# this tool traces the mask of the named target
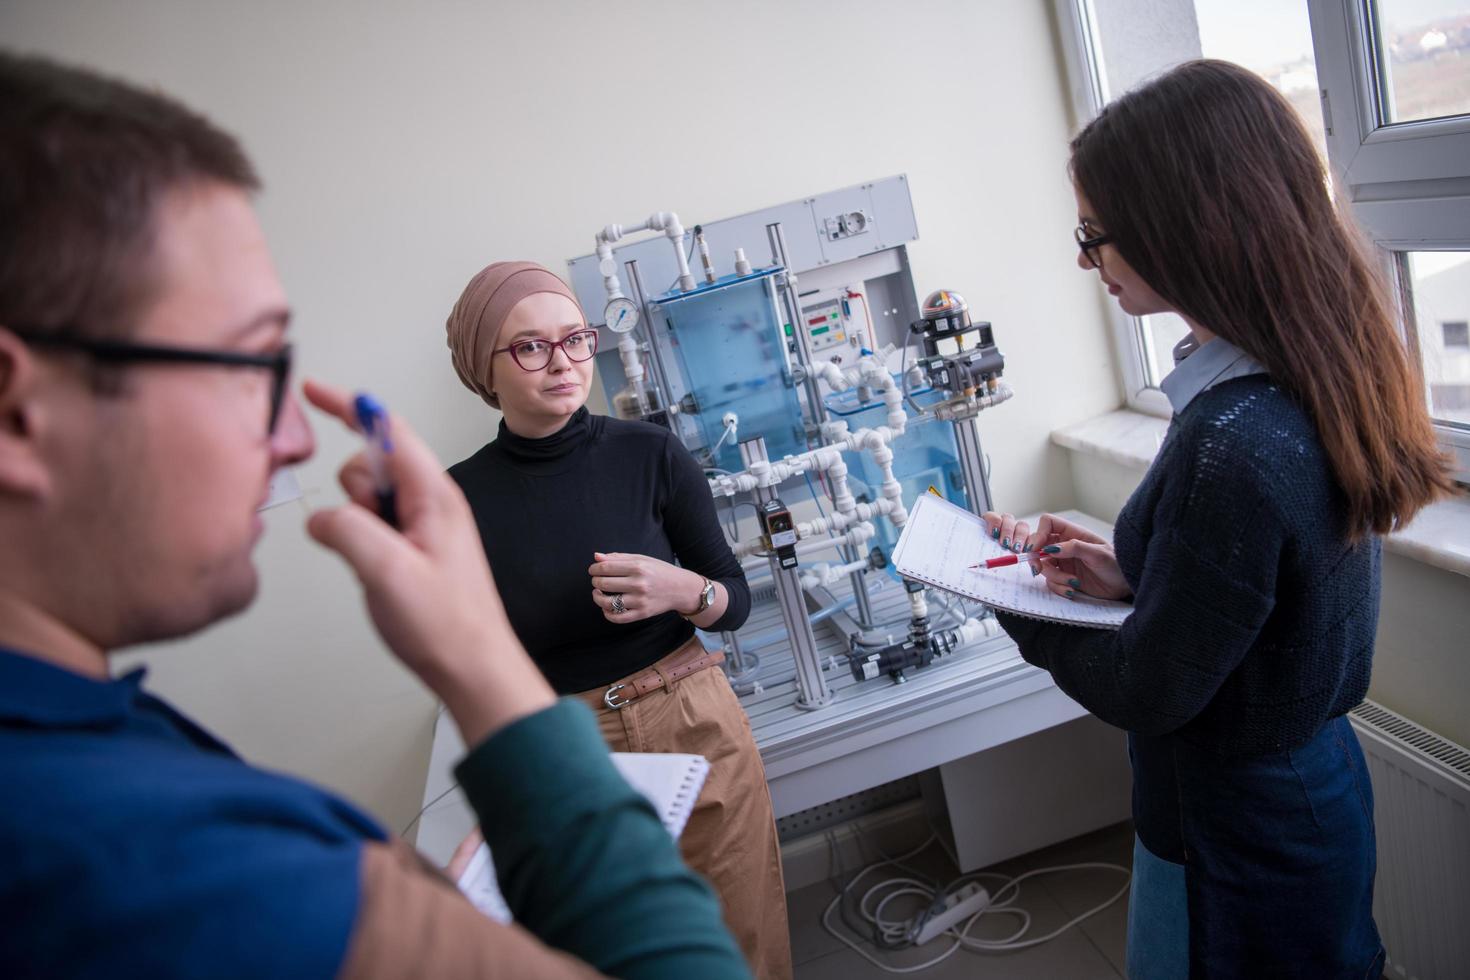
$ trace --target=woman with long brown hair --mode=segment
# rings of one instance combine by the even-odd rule
[[[1134,775],[1135,873],[1129,918],[1128,971],[1134,978],[1246,975],[1377,978],[1385,957],[1371,913],[1375,852],[1371,790],[1362,753],[1345,715],[1367,692],[1379,602],[1380,536],[1404,524],[1451,484],[1425,410],[1422,382],[1400,339],[1385,284],[1358,233],[1332,200],[1322,161],[1289,104],[1263,80],[1228,62],[1196,61],[1181,66],[1108,105],[1073,141],[1070,168],[1079,208],[1079,260],[1133,316],[1176,311],[1191,328],[1162,387],[1176,413],[1157,458],[1118,517],[1112,544],[1050,514],[1033,529],[1008,514],[987,514],[993,535],[1018,551],[1038,553],[1032,565],[1056,593],[1132,600],[1135,610],[1116,633],[1000,616],[1027,661],[1050,670],[1059,686],[1102,719],[1128,731]]]

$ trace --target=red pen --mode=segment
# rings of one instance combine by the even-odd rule
[[[969,566],[970,569],[977,569],[982,567],[986,569],[990,569],[1014,565],[1022,562],[1028,559],[1029,554],[1007,554],[1002,556],[986,560],[983,564],[977,564]]]

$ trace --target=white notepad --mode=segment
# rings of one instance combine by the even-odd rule
[[[1117,629],[1132,611],[1133,605],[1080,595],[1072,600],[1049,591],[1043,577],[1031,575],[1027,568],[971,569],[967,566],[1010,553],[988,535],[982,519],[931,494],[921,495],[911,510],[893,554],[893,564],[902,575],[1011,613],[1037,619],[1103,629]]]
[[[677,839],[683,831],[709,772],[709,763],[703,756],[666,753],[611,753],[612,762],[629,785],[650,801],[670,835]],[[457,883],[459,888],[482,913],[502,923],[512,922],[512,914],[499,889],[491,853],[487,845],[482,843]]]

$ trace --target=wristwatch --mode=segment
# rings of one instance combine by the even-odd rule
[[[715,600],[716,593],[715,588],[715,583],[706,577],[703,581],[703,586],[700,593],[698,607],[692,612],[683,617],[689,619],[699,615],[711,607]]]

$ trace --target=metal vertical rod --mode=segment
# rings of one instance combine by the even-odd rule
[[[803,385],[806,392],[812,427],[820,426],[825,416],[820,396],[818,380],[812,372],[813,354],[809,345],[809,339],[803,327],[800,303],[794,284],[795,273],[790,266],[783,230],[780,222],[772,222],[766,226],[774,259],[785,271],[782,294],[797,347],[797,358],[803,374]]]
[[[667,371],[654,335],[654,326],[649,305],[644,290],[636,259],[632,259],[624,263],[632,300],[638,305],[653,369],[652,378],[660,409],[668,410],[671,404],[672,392]]]
[[[860,571],[850,573],[849,577],[859,625],[866,629],[873,624],[872,612],[868,594],[865,572]],[[844,545],[838,549],[845,563],[858,560],[861,556],[860,546]]]
[[[729,652],[728,667],[729,673],[737,675],[744,673],[746,669],[743,652],[740,646],[737,634],[733,631],[721,631],[721,637],[725,647]]]
[[[796,706],[806,709],[816,709],[831,703],[835,696],[826,684],[815,639],[809,619],[803,590],[796,569],[783,569],[773,552],[769,560],[779,606],[792,650],[798,694]],[[747,471],[753,462],[763,462],[768,460],[764,437],[757,436],[739,443],[742,462]],[[753,491],[758,506],[776,498],[774,488],[758,487]]]
[[[969,509],[978,516],[993,508],[991,492],[985,470],[984,454],[980,442],[975,418],[957,420],[953,423],[958,451],[959,461],[966,488]]]

